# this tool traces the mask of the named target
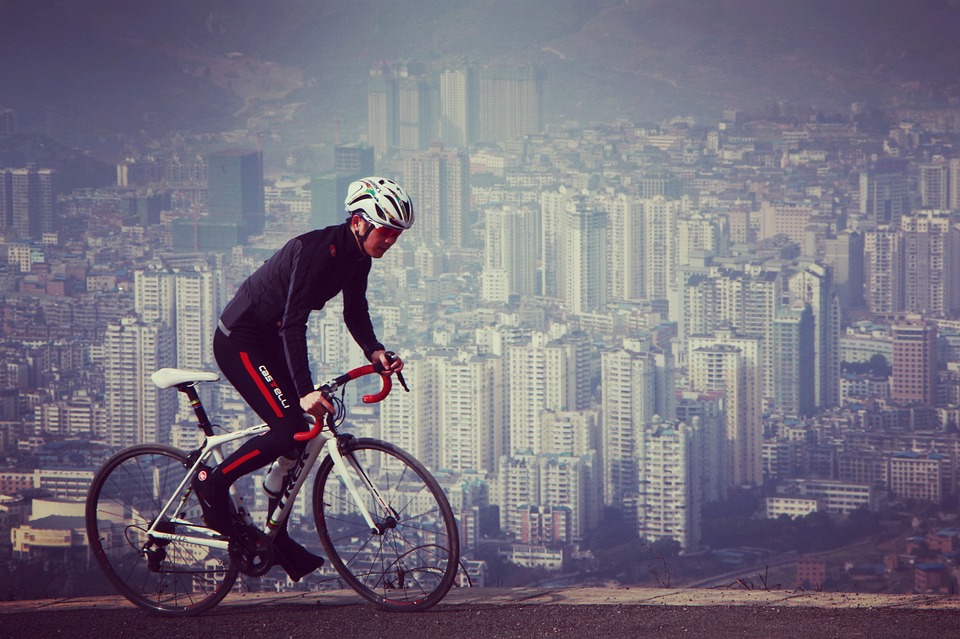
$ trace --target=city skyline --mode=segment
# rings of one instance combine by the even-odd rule
[[[396,392],[377,408],[358,409],[351,425],[358,434],[377,434],[409,450],[438,474],[469,534],[468,558],[496,540],[505,556],[529,566],[553,566],[587,542],[612,508],[640,540],[674,543],[684,555],[703,550],[705,508],[747,490],[762,499],[764,516],[846,515],[858,508],[876,513],[889,502],[941,504],[960,495],[960,153],[960,108],[948,98],[956,87],[917,83],[909,100],[876,102],[853,95],[829,110],[817,102],[723,99],[723,108],[680,108],[656,118],[650,105],[597,122],[547,107],[566,79],[527,60],[477,57],[460,66],[409,55],[364,65],[355,76],[352,119],[314,118],[297,87],[269,100],[250,98],[242,118],[101,136],[80,152],[48,149],[50,163],[33,160],[50,130],[33,108],[2,104],[0,168],[2,334],[0,424],[0,494],[36,488],[73,501],[109,449],[144,441],[195,446],[186,408],[148,383],[151,371],[162,366],[214,368],[208,342],[220,309],[238,283],[286,240],[326,219],[337,224],[342,183],[359,171],[395,176],[414,195],[419,223],[373,268],[371,310],[379,337],[406,357],[412,394]],[[363,361],[332,304],[309,321],[311,365],[318,380]],[[649,17],[665,11],[665,24],[689,23],[660,3],[610,4],[558,22],[594,37],[611,16]],[[256,419],[225,382],[202,389],[209,410],[228,428]],[[33,524],[24,508],[1,505],[0,530],[18,530],[18,558],[79,549],[44,545],[33,555],[24,535]],[[561,59],[584,42],[575,38],[547,56]],[[102,158],[98,171],[85,170],[77,156]],[[764,16],[774,24],[792,14],[777,6]],[[207,60],[192,67],[193,80],[204,80]],[[208,20],[225,28],[230,21],[216,11]],[[239,51],[223,58],[258,64]],[[355,405],[360,389],[350,389],[345,401]],[[112,2],[95,3],[110,17]]]

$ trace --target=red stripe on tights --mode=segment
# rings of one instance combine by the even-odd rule
[[[262,378],[254,368],[246,352],[240,352],[240,356],[243,363],[248,372],[265,398],[277,417],[283,417],[283,413],[274,396],[266,386]]]

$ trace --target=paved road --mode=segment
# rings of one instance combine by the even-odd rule
[[[158,618],[114,600],[78,600],[67,602],[0,603],[0,638],[96,637],[158,639],[314,637],[408,639],[528,639],[541,637],[591,639],[647,637],[715,639],[737,637],[786,639],[960,637],[960,602],[951,597],[925,596],[878,597],[816,593],[783,593],[744,591],[570,588],[555,591],[520,589],[456,593],[431,610],[421,613],[385,613],[346,594],[335,596],[327,593],[232,599],[203,616],[184,619]]]

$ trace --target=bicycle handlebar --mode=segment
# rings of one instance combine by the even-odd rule
[[[339,387],[352,380],[375,373],[380,375],[382,384],[381,389],[376,393],[363,395],[361,400],[365,403],[374,403],[382,401],[390,392],[392,388],[391,375],[383,373],[384,368],[380,361],[353,369],[337,377],[330,382],[319,387],[325,396],[329,396]],[[294,439],[299,442],[307,441],[318,436],[322,429],[323,425],[322,421],[318,420],[311,415],[305,414],[309,421],[313,421],[313,425],[309,431],[294,433]]]

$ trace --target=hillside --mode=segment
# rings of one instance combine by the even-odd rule
[[[179,128],[202,129],[231,127],[255,105],[277,99],[296,99],[311,104],[313,118],[343,118],[352,126],[364,117],[367,68],[376,60],[412,58],[428,60],[460,55],[479,60],[491,57],[540,62],[548,69],[547,116],[608,119],[619,116],[643,120],[681,113],[706,114],[728,107],[750,108],[785,99],[829,109],[845,107],[852,100],[942,101],[946,96],[960,97],[960,50],[954,40],[960,29],[960,4],[951,0],[924,0],[907,6],[898,0],[806,0],[800,3],[783,0],[640,0],[621,2],[606,0],[391,0],[269,0],[166,0],[162,3],[131,3],[118,0],[0,0],[0,105],[16,108],[21,127],[76,138],[108,138],[115,133],[144,131],[148,136]]]

